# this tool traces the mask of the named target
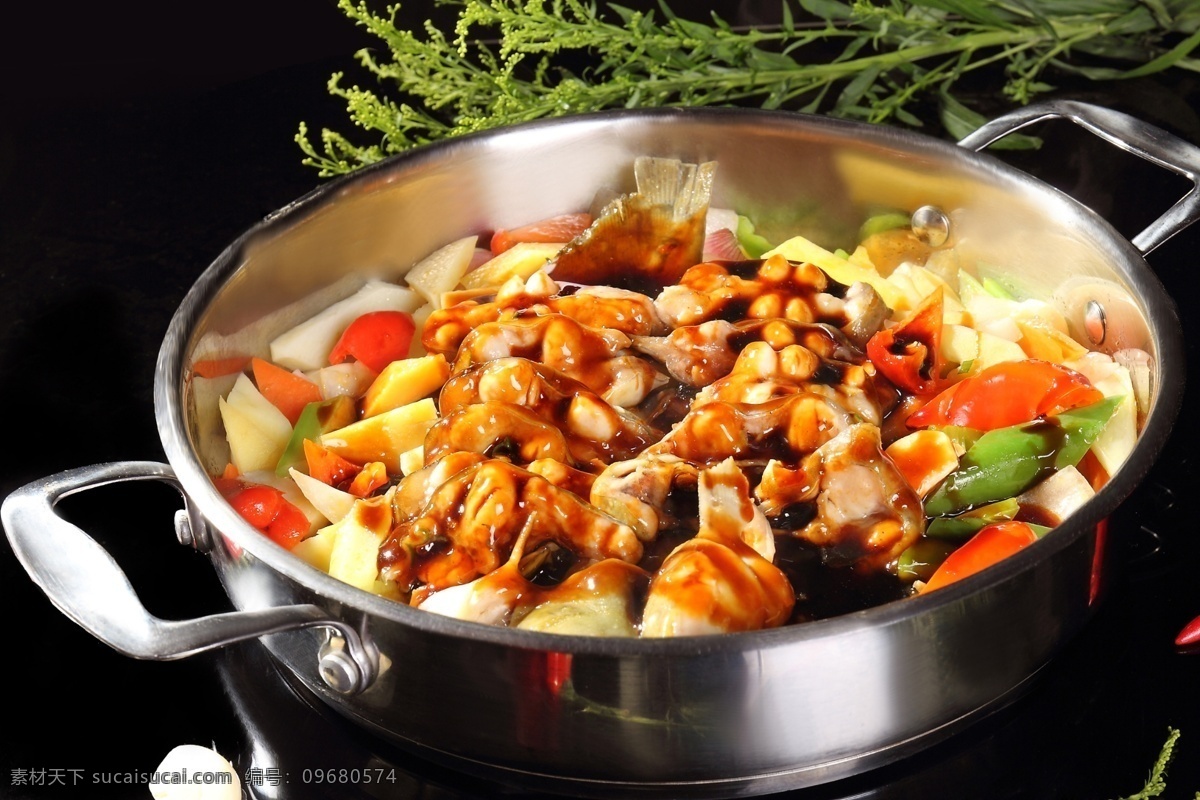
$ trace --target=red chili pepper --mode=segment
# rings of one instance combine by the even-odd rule
[[[1180,631],[1175,640],[1175,644],[1179,647],[1188,647],[1200,644],[1200,616],[1197,616]]]
[[[329,364],[343,363],[352,357],[376,372],[380,372],[392,362],[407,357],[415,330],[414,321],[409,314],[396,311],[377,311],[364,314],[353,321],[343,333],[329,355]]]
[[[909,428],[949,425],[961,426],[984,431],[1007,427],[1098,402],[1103,399],[1103,394],[1092,386],[1086,376],[1058,364],[1036,359],[995,364],[945,390],[905,420]]]
[[[982,528],[960,548],[951,553],[935,572],[922,590],[924,592],[939,588],[976,573],[999,562],[1037,540],[1036,534],[1027,524],[1017,521],[1003,521],[990,524]]]
[[[546,657],[546,684],[552,694],[556,696],[560,694],[563,686],[571,680],[572,655],[568,653],[554,652],[547,652]]]
[[[943,314],[943,293],[939,288],[917,308],[910,317],[897,326],[877,331],[866,344],[867,355],[880,373],[898,388],[915,395],[922,396],[935,394],[941,385],[940,376],[942,360],[940,354]]]

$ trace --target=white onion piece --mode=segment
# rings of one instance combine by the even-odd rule
[[[704,243],[702,259],[706,261],[713,260],[730,260],[739,261],[748,258],[732,230],[722,228],[707,236]]]
[[[231,764],[214,750],[197,745],[185,744],[176,747],[170,751],[158,767],[149,786],[151,796],[156,800],[241,800],[242,795],[240,781]]]
[[[1149,413],[1152,391],[1152,358],[1146,351],[1136,348],[1127,348],[1114,352],[1113,357],[1114,361],[1126,367],[1129,372],[1138,409],[1139,429],[1144,422],[1145,416]]]

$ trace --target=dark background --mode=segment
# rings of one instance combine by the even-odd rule
[[[6,23],[0,38],[0,419],[6,422],[0,466],[0,495],[57,470],[105,461],[162,458],[151,399],[154,359],[171,315],[191,284],[227,243],[259,218],[322,183],[291,140],[301,121],[348,131],[346,112],[324,90],[330,72],[356,69],[350,54],[371,41],[327,0],[219,1],[186,7],[146,2],[88,3],[74,1],[26,8],[35,17]],[[895,766],[797,797],[912,796],[1116,798],[1139,790],[1172,725],[1182,730],[1165,797],[1193,797],[1200,788],[1200,656],[1177,653],[1171,639],[1200,609],[1200,532],[1188,498],[1196,490],[1194,392],[1189,390],[1175,437],[1152,476],[1113,520],[1124,567],[1096,618],[1040,676],[1026,697],[952,740]],[[0,722],[0,797],[149,797],[145,786],[14,786],[14,770],[152,771],[169,749],[184,742],[213,745],[243,770],[261,762],[264,730],[279,763],[323,769],[359,766],[367,753],[407,770],[402,781],[382,787],[396,797],[491,797],[501,789],[405,757],[313,711],[286,691],[256,644],[170,663],[136,662],[115,653],[63,618],[25,576],[5,542],[0,545],[0,588],[7,611],[8,696]],[[170,519],[179,502],[168,488],[146,485],[108,489],[67,500],[62,509],[111,549],[154,614],[181,619],[229,607],[205,559],[175,544]],[[1005,157],[1078,196],[1131,236],[1185,190],[1186,185],[1063,126],[1048,126],[1046,151]],[[1074,86],[1059,92],[1115,106],[1200,143],[1197,80],[1172,74],[1114,86]],[[1189,341],[1196,342],[1195,271],[1200,234],[1192,228],[1148,258],[1178,300]],[[368,796],[351,787],[328,793],[292,786],[283,797]],[[755,3],[716,5],[734,22],[754,17]],[[435,12],[428,4],[407,3],[401,17],[412,25]],[[1192,375],[1199,361],[1189,347]]]

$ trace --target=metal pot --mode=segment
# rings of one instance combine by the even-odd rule
[[[170,659],[255,637],[301,682],[348,718],[425,756],[535,787],[599,796],[638,792],[696,796],[759,793],[822,783],[888,763],[932,744],[1017,697],[1037,672],[1087,620],[1102,594],[1111,563],[1103,520],[1134,489],[1156,458],[1176,417],[1182,393],[1184,364],[1180,327],[1174,306],[1142,256],[1200,216],[1200,190],[1194,190],[1130,243],[1085,206],[977,150],[1015,129],[1060,116],[1197,183],[1200,149],[1110,110],[1065,101],[1027,108],[989,124],[957,146],[902,131],[805,115],[741,110],[662,110],[609,113],[529,124],[421,148],[323,186],[257,224],[223,252],[194,285],[173,319],[156,366],[156,417],[168,463],[127,462],[74,469],[28,485],[5,499],[2,519],[16,555],[58,609],[109,645],[135,658]],[[1154,359],[1154,394],[1142,436],[1130,460],[1094,500],[1037,544],[980,574],[943,590],[836,618],[758,633],[661,640],[619,640],[557,636],[476,625],[429,614],[356,590],[310,567],[253,530],[226,504],[207,476],[221,454],[215,409],[189,368],[195,359],[232,352],[263,352],[271,337],[372,277],[395,279],[424,254],[462,235],[588,206],[599,187],[628,190],[630,163],[640,154],[719,162],[714,203],[750,213],[769,234],[803,230],[825,241],[855,229],[870,205],[935,206],[947,212],[960,246],[1012,270],[1015,281],[1061,301],[1080,337],[1090,336],[1100,350],[1140,346]],[[118,565],[94,540],[53,511],[60,497],[108,483],[142,478],[172,482],[185,499],[175,521],[179,540],[207,552],[237,612],[178,622],[161,621],[145,611]]]

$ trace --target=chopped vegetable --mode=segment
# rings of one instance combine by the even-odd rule
[[[406,358],[415,332],[415,326],[410,314],[394,311],[374,311],[357,317],[342,334],[328,356],[329,364],[339,364],[353,358],[377,372],[381,372],[392,362]]]
[[[515,245],[522,242],[543,243],[558,243],[569,242],[584,231],[592,224],[593,218],[589,213],[573,213],[559,215],[514,228],[496,230],[490,241],[490,248],[493,254],[497,255],[510,249]]]
[[[1012,520],[1020,511],[1020,505],[1014,497],[1003,500],[976,508],[954,517],[941,517],[931,520],[926,530],[926,537],[964,541],[987,525],[994,522]]]
[[[280,490],[265,485],[253,485],[240,490],[228,500],[236,511],[253,526],[263,532],[275,542],[290,549],[309,533],[310,523],[304,512],[286,499]]]
[[[872,336],[867,343],[867,354],[878,370],[897,387],[918,396],[934,395],[940,386],[942,314],[942,293],[940,288],[898,326],[881,330]]]
[[[911,428],[952,425],[967,427],[985,431],[1011,426],[1098,402],[1104,397],[1083,375],[1060,365],[1042,361],[1026,360],[994,365],[949,387],[922,408],[908,417],[906,424]]]
[[[739,245],[749,258],[761,258],[767,252],[772,249],[772,245],[767,239],[756,232],[753,222],[744,216],[738,215],[737,220],[736,237]]]
[[[319,387],[308,379],[256,357],[250,360],[256,385],[262,395],[284,414],[290,423],[294,426],[307,405],[318,402],[322,399]]]
[[[1200,615],[1185,626],[1176,637],[1175,644],[1180,647],[1188,647],[1194,645],[1200,644]]]
[[[937,589],[979,572],[997,563],[1035,542],[1038,538],[1033,528],[1026,523],[1014,521],[1003,521],[989,524],[976,533],[968,542],[948,556],[921,589],[922,593]]]
[[[1062,413],[1044,420],[993,430],[983,434],[963,456],[958,470],[951,474],[925,504],[925,513],[931,517],[957,513],[965,509],[1015,496],[1052,471],[1077,464],[1107,423],[1119,399],[1111,398],[1084,408]]]
[[[287,475],[290,469],[305,462],[305,441],[316,442],[322,433],[349,425],[356,417],[356,410],[354,400],[347,396],[339,396],[325,401],[313,402],[306,405],[296,421],[290,438],[276,466],[276,474],[282,477]]]
[[[330,486],[338,487],[354,478],[363,467],[344,458],[332,451],[309,439],[303,439],[302,444],[309,475],[315,479]]]
[[[236,356],[232,357],[198,360],[192,364],[191,370],[194,375],[210,379],[240,372],[250,363],[251,359],[245,356]]]

